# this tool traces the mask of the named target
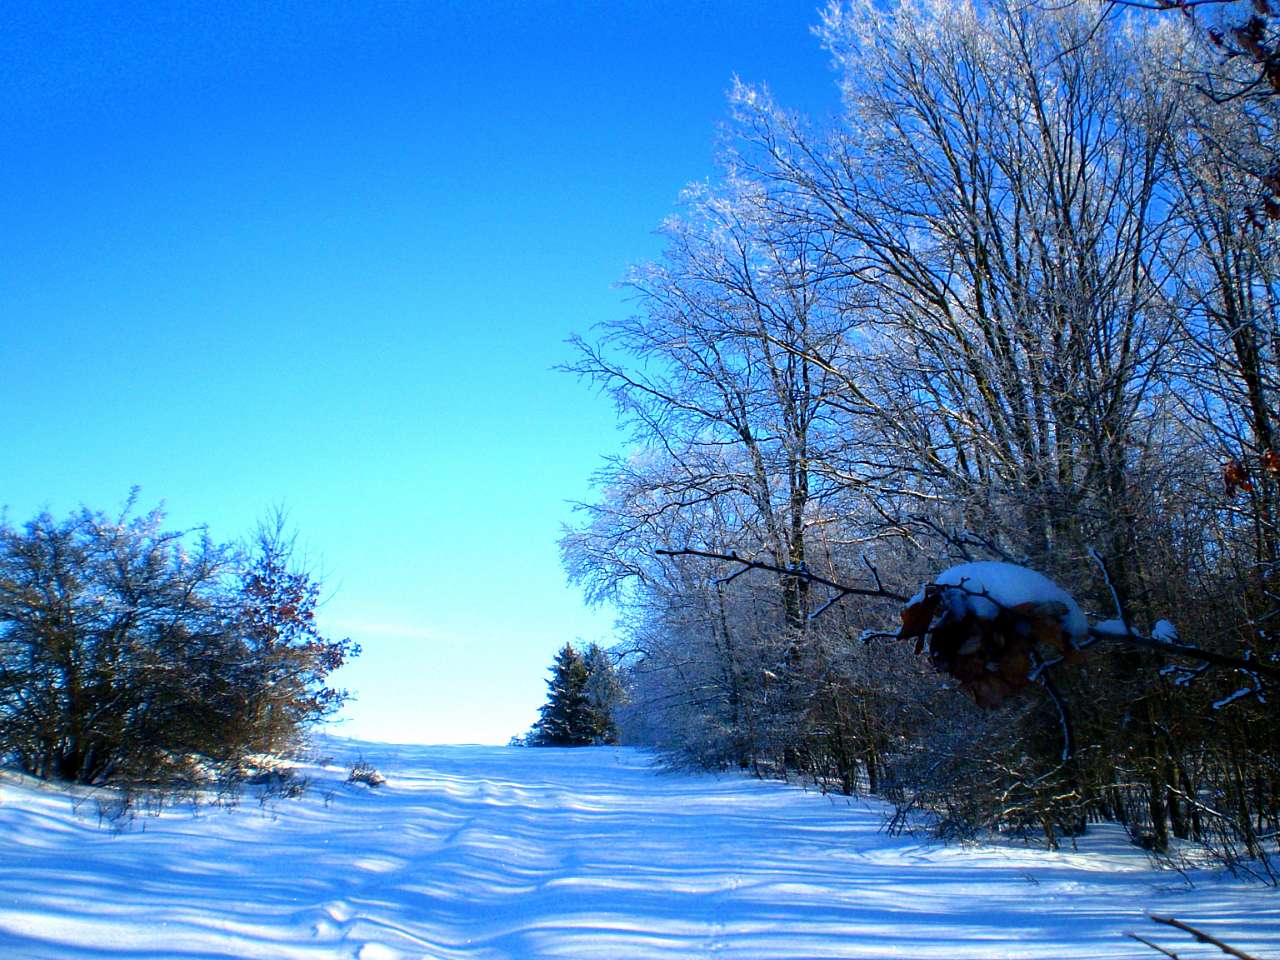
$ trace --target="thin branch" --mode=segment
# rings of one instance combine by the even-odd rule
[[[788,567],[741,556],[735,552],[723,553],[686,548],[674,549],[660,548],[655,550],[656,555],[675,557],[690,556],[740,564],[744,568],[733,576],[752,569],[772,572],[782,576],[798,578],[807,582],[825,586],[838,592],[840,600],[845,596],[856,596],[889,599],[904,603],[910,600],[908,596],[889,590],[880,585],[875,588],[853,587],[816,575],[803,568]]]
[[[1047,665],[1042,663],[1040,658],[1033,650],[1032,657],[1036,665],[1036,681],[1045,691],[1057,709],[1062,733],[1062,748],[1060,757],[1063,763],[1069,761],[1074,753],[1074,728],[1064,700],[1047,672],[1043,672],[1043,667]]]
[[[1179,955],[1166,949],[1151,941],[1131,932],[1125,934],[1132,939],[1173,960],[1180,960]]]
[[[1126,611],[1115,586],[1109,569],[1104,559],[1096,549],[1089,547],[1088,554],[1101,570],[1104,581],[1111,595],[1117,616],[1124,624],[1127,630],[1130,624]]]
[[[1252,674],[1262,674],[1273,682],[1280,683],[1280,668],[1259,662],[1217,653],[1182,644],[1176,644],[1141,635],[1131,631],[1125,634],[1102,631],[1090,627],[1090,637],[1095,640],[1111,640],[1126,643],[1132,646],[1196,660],[1205,663],[1236,669]]]
[[[1198,942],[1215,946],[1224,953],[1240,960],[1258,960],[1255,957],[1229,945],[1216,938],[1172,917],[1164,917],[1152,914],[1148,915],[1152,921],[1181,930],[1191,935]]]
[[[825,586],[837,592],[837,596],[818,609],[824,612],[835,601],[851,596],[885,599],[906,603],[910,598],[903,594],[890,590],[879,584],[873,588],[851,586],[814,574],[803,568],[789,567],[742,556],[733,551],[726,553],[686,548],[677,549],[659,548],[655,550],[656,555],[674,557],[689,556],[739,564],[742,568],[719,582],[727,582],[750,570],[761,570]],[[1201,649],[1197,647],[1160,640],[1139,634],[1132,630],[1122,634],[1090,627],[1089,633],[1090,641],[1106,640],[1123,642],[1132,646],[1239,670],[1255,676],[1261,675],[1273,682],[1280,683],[1280,668],[1252,659],[1245,659]],[[959,589],[971,594],[985,597],[1003,608],[987,591],[974,591],[961,585],[939,584],[942,589]]]

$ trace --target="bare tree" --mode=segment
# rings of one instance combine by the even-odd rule
[[[898,522],[935,534],[941,529],[982,529],[1000,550],[1048,566],[1059,556],[1080,557],[1091,542],[1117,557],[1133,558],[1134,471],[1159,408],[1156,363],[1170,339],[1160,296],[1170,268],[1158,254],[1170,229],[1164,175],[1168,159],[1167,120],[1118,37],[1093,38],[1093,19],[1075,8],[1042,15],[1003,5],[983,15],[966,5],[910,3],[884,14],[858,4],[828,10],[822,34],[844,72],[847,130],[826,143],[814,139],[760,92],[743,89],[737,98],[745,142],[740,158],[756,175],[785,185],[772,191],[780,219],[820,217],[823,235],[858,296],[847,303],[867,331],[853,356],[831,356],[814,346],[808,355],[840,374],[881,438],[868,474],[886,478],[884,505]]]
[[[1124,821],[1143,843],[1163,849],[1171,833],[1262,856],[1279,807],[1274,738],[1259,710],[1274,649],[1274,514],[1280,458],[1272,446],[1276,348],[1273,227],[1248,214],[1252,188],[1231,177],[1261,126],[1237,132],[1233,102],[1176,96],[1172,84],[1205,58],[1184,30],[1104,16],[1095,4],[934,3],[833,4],[820,29],[842,72],[845,111],[837,130],[817,131],[756,88],[738,86],[725,186],[693,194],[689,216],[668,226],[669,258],[632,278],[641,311],[589,347],[574,368],[610,389],[647,449],[610,467],[602,498],[564,542],[572,574],[598,590],[632,583],[633,681],[654,705],[669,691],[679,706],[647,717],[679,725],[686,754],[716,763],[736,754],[837,780],[849,791],[863,774],[908,810],[925,803],[953,833],[1014,825],[1055,837],[1100,816]],[[1128,636],[1148,636],[1160,618],[1175,617],[1189,641],[1098,645],[1069,670],[1027,660],[1003,681],[1020,690],[1035,672],[1041,697],[986,696],[963,708],[888,641],[886,603],[960,558],[1020,561],[1050,575]],[[992,634],[1000,656],[969,657],[981,671],[1027,652]],[[1062,751],[1068,709],[1075,749]]]
[[[640,307],[633,317],[607,327],[599,345],[576,339],[580,358],[569,368],[609,389],[640,442],[665,452],[671,473],[660,481],[685,502],[726,498],[736,500],[744,533],[781,564],[802,566],[807,562],[806,539],[816,504],[834,491],[816,467],[823,459],[823,447],[836,428],[833,405],[836,377],[807,356],[805,346],[835,342],[844,327],[823,285],[815,282],[814,246],[805,230],[781,232],[759,216],[758,188],[750,181],[732,180],[724,192],[690,192],[685,218],[670,220],[663,230],[668,243],[664,261],[634,269],[627,282]],[[807,583],[784,575],[779,582],[783,613],[790,630],[804,632]]]

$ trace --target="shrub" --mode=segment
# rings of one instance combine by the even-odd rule
[[[160,510],[133,517],[133,497],[118,518],[83,509],[60,522],[43,512],[19,530],[0,522],[0,755],[35,776],[91,783],[169,784],[190,780],[195,768],[239,768],[250,753],[279,752],[296,739],[304,726],[338,707],[346,694],[325,686],[326,676],[359,650],[349,641],[328,641],[317,633],[314,616],[319,585],[291,566],[291,544],[282,534],[282,522],[264,526],[249,549],[213,543],[204,531],[166,532]]]
[[[346,782],[363,784],[373,788],[386,784],[386,778],[370,763],[362,759],[352,765]]]

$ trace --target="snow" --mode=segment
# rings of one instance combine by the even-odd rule
[[[1124,637],[1131,634],[1130,628],[1126,626],[1123,620],[1117,619],[1108,619],[1110,620],[1099,621],[1093,625],[1092,632],[1099,634],[1104,634],[1109,636]]]
[[[1123,935],[1130,930],[1170,946],[1187,959],[1217,955],[1145,920],[1144,911],[1176,916],[1260,956],[1280,957],[1280,899],[1275,890],[1193,870],[1193,887],[1176,873],[1158,870],[1114,828],[1095,828],[1076,851],[1049,852],[1015,845],[947,846],[880,833],[886,809],[748,777],[662,773],[643,753],[621,748],[539,749],[395,746],[332,739],[319,747],[335,759],[303,769],[313,782],[302,798],[259,803],[248,793],[236,809],[176,806],[117,830],[98,822],[96,797],[5,775],[0,792],[0,955],[27,958],[159,960],[163,958],[414,958],[487,960],[537,958],[662,960],[777,958],[1149,958],[1155,954]],[[389,780],[377,790],[342,782],[357,758],[375,765]]]
[[[1235,702],[1258,692],[1256,687],[1245,687],[1237,690],[1231,694],[1214,702],[1210,707],[1215,711],[1219,710]]]
[[[1075,640],[1083,640],[1089,633],[1088,621],[1080,607],[1070,594],[1047,577],[1028,568],[1004,562],[986,561],[961,564],[948,569],[934,580],[939,585],[963,587],[964,592],[948,591],[953,602],[961,602],[982,619],[993,619],[1001,607],[1009,608],[1028,603],[1060,603],[1067,609],[1062,624],[1064,631]]]

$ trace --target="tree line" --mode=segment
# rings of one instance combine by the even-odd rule
[[[600,470],[597,495],[561,542],[567,571],[590,599],[616,601],[623,615],[621,733],[687,763],[806,774],[843,792],[876,791],[953,837],[990,829],[1040,832],[1052,843],[1098,820],[1122,821],[1142,844],[1164,850],[1172,837],[1191,839],[1235,862],[1274,855],[1280,830],[1280,731],[1267,700],[1280,650],[1280,466],[1275,405],[1280,363],[1279,87],[1271,83],[1277,21],[1268,3],[1211,8],[1171,3],[1168,15],[1095,4],[902,2],[888,6],[867,1],[828,6],[817,29],[838,73],[843,110],[831,124],[815,124],[785,109],[762,87],[736,83],[719,178],[686,189],[680,213],[664,223],[665,254],[627,276],[636,311],[576,340],[570,370],[607,391],[632,433],[633,448]],[[1019,695],[969,702],[905,640],[902,601],[956,563],[1002,560],[1044,573],[1104,625],[1088,648],[1045,667]],[[1179,644],[1227,665],[1170,654]],[[1063,751],[1064,716],[1074,741]]]

